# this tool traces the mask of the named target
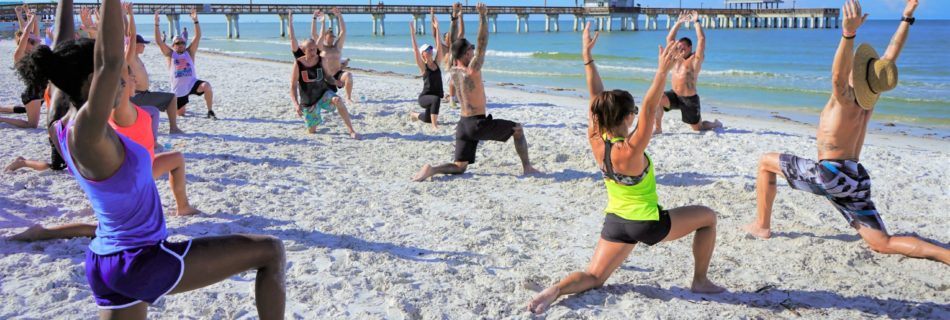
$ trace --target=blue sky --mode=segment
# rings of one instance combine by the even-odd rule
[[[870,13],[870,19],[898,19],[907,0],[865,0],[861,2],[865,12]],[[950,0],[920,0],[920,5],[916,13],[917,17],[923,19],[950,19]],[[683,7],[723,7],[723,0],[637,0],[642,6],[657,7],[679,7],[681,2]],[[294,0],[254,0],[253,3],[304,3],[327,4],[367,4],[371,0],[310,0],[306,1]],[[840,7],[844,0],[786,0],[783,7],[791,7],[793,3],[797,7]],[[545,0],[482,0],[489,5],[513,5],[540,6],[544,5]],[[398,4],[449,5],[456,0],[383,0],[384,3],[394,5]],[[202,1],[184,0],[141,0],[140,2],[160,3],[167,2],[222,3],[246,3],[247,0],[206,0]],[[547,0],[547,4],[551,6],[574,6],[575,0]],[[242,21],[266,21],[277,20],[262,17],[242,17]],[[469,4],[474,5],[477,0],[469,0]],[[364,20],[357,18],[353,21],[359,21]],[[379,0],[372,0],[373,4]],[[76,0],[80,3],[84,0]]]

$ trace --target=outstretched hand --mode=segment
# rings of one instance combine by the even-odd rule
[[[676,42],[669,42],[666,47],[658,46],[658,71],[661,71],[665,73],[670,71],[677,62],[681,62],[684,58],[685,53],[677,50],[675,46]]]
[[[154,21],[156,25],[160,24],[160,20],[159,13],[157,10],[154,13]]]
[[[461,3],[459,2],[457,2],[453,4],[452,12],[452,16],[453,18],[458,16],[461,12]]]
[[[903,16],[906,17],[913,17],[913,14],[917,7],[919,3],[918,2],[920,1],[916,0],[907,0],[907,3],[903,12]]]
[[[192,8],[190,15],[193,21],[196,22],[198,21],[198,17],[197,8]]]
[[[593,36],[590,35],[590,30],[591,22],[587,22],[584,27],[582,40],[583,52],[585,55],[589,56],[599,37],[599,31],[595,32]]]
[[[483,16],[487,14],[487,6],[485,3],[479,2],[476,7],[476,11],[481,15]]]
[[[842,9],[843,20],[842,28],[845,34],[854,34],[861,25],[866,21],[868,14],[862,14],[862,9],[858,0],[847,0]]]

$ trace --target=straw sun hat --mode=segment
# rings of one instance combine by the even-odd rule
[[[892,90],[897,86],[898,80],[898,70],[895,63],[888,60],[880,59],[878,54],[873,47],[866,43],[862,43],[858,48],[854,56],[853,63],[852,81],[855,95],[859,106],[867,110],[871,110],[876,103],[881,93]]]

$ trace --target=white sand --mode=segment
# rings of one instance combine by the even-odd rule
[[[424,163],[440,163],[452,160],[454,126],[459,110],[443,106],[441,130],[434,132],[425,124],[407,122],[406,112],[420,109],[415,102],[422,80],[357,73],[354,97],[366,96],[366,101],[350,107],[363,141],[351,141],[337,115],[315,135],[308,135],[290,106],[288,80],[291,65],[198,54],[198,74],[214,86],[219,121],[204,120],[203,102],[190,104],[191,116],[180,121],[185,135],[159,137],[159,143],[170,142],[187,157],[188,191],[194,205],[207,214],[187,218],[167,217],[172,240],[233,233],[265,233],[283,238],[288,252],[287,317],[314,319],[424,318],[429,319],[528,318],[524,304],[536,291],[574,270],[585,269],[600,231],[606,195],[585,138],[586,127],[585,100],[489,88],[490,110],[497,117],[525,123],[533,162],[547,175],[524,178],[512,143],[485,142],[479,150],[477,163],[466,174],[413,184],[408,178]],[[732,292],[707,297],[687,291],[693,267],[689,238],[652,247],[639,246],[603,288],[559,300],[546,315],[553,318],[617,319],[636,318],[950,318],[950,268],[938,263],[872,253],[826,200],[780,185],[775,206],[772,241],[753,240],[738,229],[755,217],[754,176],[759,156],[766,151],[785,151],[808,157],[815,156],[814,127],[717,115],[729,128],[720,133],[694,134],[673,115],[665,118],[666,133],[653,141],[649,150],[655,160],[661,203],[668,207],[702,203],[719,211],[719,237],[709,276]],[[870,134],[862,158],[874,180],[874,199],[891,231],[950,242],[950,165],[950,144],[944,141]],[[83,257],[89,238],[28,243],[0,242],[0,318],[96,318],[96,309],[84,277]],[[22,170],[0,176],[0,236],[9,236],[34,223],[94,222],[87,199],[69,174]],[[207,288],[170,297],[148,309],[153,318],[254,318],[253,273],[246,273]],[[0,160],[4,165],[18,155],[47,160],[49,150],[43,129],[23,130],[0,124]],[[0,104],[17,102],[22,87],[10,68],[0,68]],[[166,70],[154,47],[146,55],[155,90],[168,89]],[[158,185],[167,212],[175,205],[165,178]],[[0,56],[11,57],[12,47],[0,44]]]

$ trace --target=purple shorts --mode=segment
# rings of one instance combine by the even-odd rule
[[[184,258],[187,254],[191,245],[191,240],[183,242],[169,242],[163,241],[158,244],[131,249],[107,255],[98,255],[87,249],[85,263],[87,280],[91,288],[98,307],[102,309],[120,309],[129,307],[141,302],[152,304],[175,288],[178,284],[184,272]]]

